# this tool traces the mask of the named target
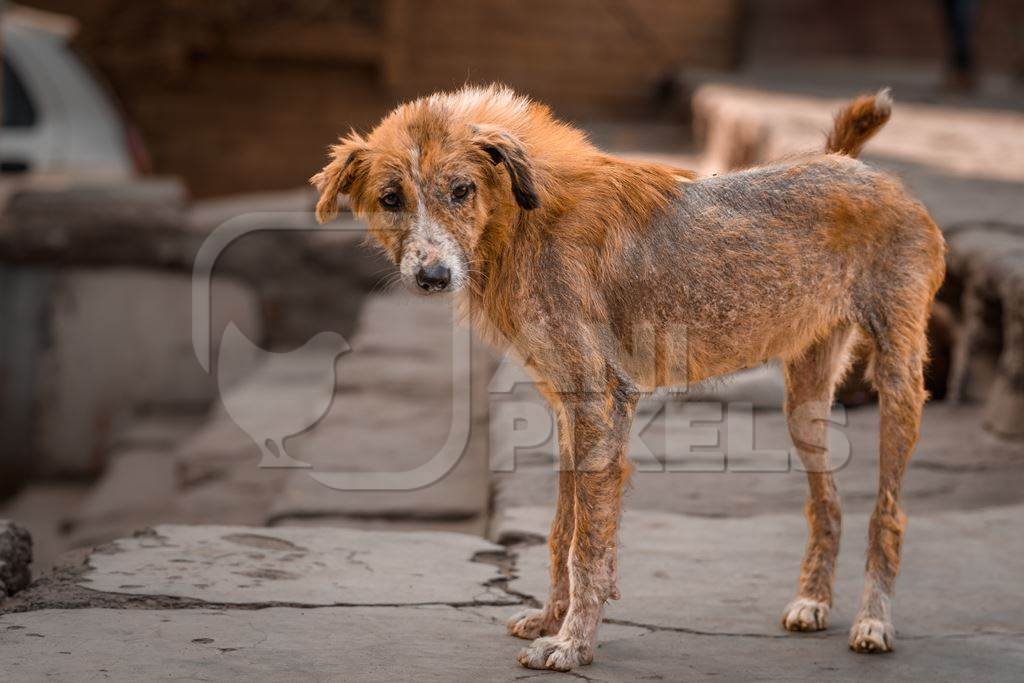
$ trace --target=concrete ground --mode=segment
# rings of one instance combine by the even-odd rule
[[[982,429],[978,408],[928,405],[922,439],[905,481],[905,505],[910,518],[896,604],[897,651],[886,655],[857,655],[847,650],[846,635],[859,596],[868,513],[874,501],[878,410],[872,406],[834,412],[833,441],[846,517],[832,622],[823,634],[789,634],[778,623],[794,589],[805,538],[805,475],[791,466],[777,380],[770,371],[705,390],[688,402],[649,400],[642,405],[631,455],[638,469],[626,501],[620,561],[622,599],[608,605],[594,664],[565,675],[521,669],[514,656],[525,643],[506,635],[504,623],[514,612],[543,600],[547,592],[546,535],[556,491],[551,442],[516,450],[521,434],[501,428],[505,401],[541,405],[528,386],[490,396],[490,444],[469,448],[449,476],[416,493],[350,493],[316,485],[308,470],[262,469],[220,413],[173,457],[194,485],[176,494],[181,525],[163,525],[70,557],[28,589],[0,603],[0,666],[6,680],[275,679],[348,680],[519,680],[551,675],[595,680],[964,680],[1017,681],[1024,673],[1024,543],[1019,527],[1024,511],[1024,444],[995,437]],[[446,307],[417,311],[386,294],[367,303],[363,329],[353,340],[354,353],[338,361],[340,392],[324,420],[289,446],[289,454],[314,463],[314,473],[344,467],[408,469],[436,450],[452,414],[425,409],[451,387],[451,328]],[[680,451],[676,419],[715,398],[728,401],[718,420],[700,422],[705,447]],[[381,443],[369,438],[389,414],[406,420]],[[249,526],[205,526],[198,522],[219,510]],[[404,372],[420,378],[427,395],[412,394],[396,381]],[[406,361],[400,359],[409,340],[433,342]],[[378,325],[386,320],[399,332],[387,336]],[[486,389],[502,389],[501,370]],[[491,458],[489,502],[485,451]],[[756,410],[736,401],[755,398]]]
[[[713,518],[655,510],[653,492],[642,509],[632,505],[624,517],[620,563],[622,600],[608,605],[594,664],[568,674],[526,671],[514,662],[523,643],[505,634],[504,621],[525,604],[534,604],[546,594],[546,547],[540,543],[552,509],[530,506],[505,508],[495,534],[518,542],[505,547],[468,534],[287,527],[163,526],[100,548],[3,603],[0,616],[0,666],[7,680],[134,680],[158,677],[212,680],[241,678],[335,680],[518,680],[549,675],[597,680],[847,680],[1018,681],[1024,671],[1024,541],[1019,529],[1024,504],[956,508],[916,511],[913,505],[895,611],[898,631],[896,651],[886,655],[858,655],[847,650],[846,635],[859,593],[866,524],[865,514],[848,515],[832,624],[821,634],[789,634],[778,626],[782,608],[792,596],[806,533],[796,494],[790,512]],[[994,491],[1002,485],[1004,468],[983,468]],[[748,488],[736,480],[722,485],[721,496]],[[764,472],[750,477],[755,481],[791,476]]]

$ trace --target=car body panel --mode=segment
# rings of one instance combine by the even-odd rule
[[[12,19],[4,19],[2,31],[3,56],[23,84],[35,108],[37,118],[31,126],[4,127],[0,136],[0,161],[9,162],[26,161],[29,173],[54,173],[108,180],[131,177],[135,171],[125,135],[126,128],[117,111],[82,64],[68,48],[66,36],[34,26],[23,25]]]

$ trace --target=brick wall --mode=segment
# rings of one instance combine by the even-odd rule
[[[742,61],[882,58],[939,62],[945,48],[939,0],[231,0],[204,3],[187,0],[21,0],[29,4],[79,17],[83,27],[75,46],[103,74],[146,139],[158,172],[183,175],[195,195],[206,195],[297,186],[322,163],[326,143],[352,126],[363,130],[398,101],[465,82],[503,81],[553,105],[558,113],[568,117],[644,116],[660,76],[688,67],[726,68]],[[978,0],[978,44],[981,66],[1005,69],[1024,64],[1024,0]]]
[[[448,87],[467,79],[476,81],[505,80],[570,114],[615,113],[630,115],[648,100],[659,77],[685,66],[729,68],[737,51],[738,2],[730,0],[690,0],[684,3],[649,0],[423,0],[409,3],[405,30],[408,37],[396,68],[402,92],[408,94]]]
[[[323,162],[325,145],[350,127],[366,128],[398,101],[440,88],[452,88],[466,82],[504,81],[553,105],[559,113],[570,116],[630,116],[642,113],[660,76],[686,66],[728,67],[735,56],[739,0],[338,0],[243,0],[201,3],[182,0],[25,0],[28,4],[78,17],[83,25],[75,46],[104,76],[147,141],[157,172],[181,174],[197,196],[300,185]]]
[[[748,0],[748,38],[744,52],[748,61],[803,60],[822,58],[863,58],[940,63],[947,49],[942,0]],[[975,0],[975,41],[979,66],[986,69],[1011,70],[1024,68],[1024,0]]]

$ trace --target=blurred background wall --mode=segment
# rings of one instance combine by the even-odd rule
[[[810,61],[825,59],[873,59],[894,62],[915,61],[925,63],[941,62],[947,49],[942,7],[944,0],[750,0],[745,4],[748,9],[748,43],[743,51],[744,60],[753,62]],[[977,0],[973,3],[976,58],[981,69],[1016,70],[1021,68],[1024,55],[1024,4],[1019,0]]]
[[[560,114],[572,117],[625,117],[649,114],[680,71],[690,68],[727,69],[750,63],[840,58],[939,61],[945,49],[939,0],[295,0],[235,0],[202,3],[185,0],[32,0],[32,6],[72,15],[82,22],[75,45],[109,81],[129,115],[142,130],[158,172],[182,175],[196,196],[295,186],[321,163],[324,141],[351,127],[366,128],[398,101],[465,82],[503,81],[551,104]],[[1024,27],[1024,4],[1018,0],[987,0],[977,4],[978,60],[981,67],[1005,70],[1020,67]]]
[[[565,115],[622,115],[646,102],[659,78],[682,66],[727,67],[735,63],[740,15],[738,0],[591,2],[584,0],[380,0],[240,0],[204,3],[175,0],[38,0],[31,5],[75,16],[83,25],[75,45],[109,81],[130,116],[142,130],[158,172],[182,175],[197,196],[299,185],[322,161],[325,142],[350,127],[365,128],[399,100],[467,82],[505,81],[548,102]]]

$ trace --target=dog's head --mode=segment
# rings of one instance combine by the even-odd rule
[[[459,290],[467,281],[475,254],[487,230],[494,224],[513,221],[517,211],[531,211],[540,205],[535,172],[527,147],[513,129],[517,117],[528,117],[536,105],[506,89],[493,87],[485,89],[467,88],[454,93],[432,96],[398,107],[365,138],[353,132],[331,148],[329,164],[310,179],[321,194],[316,211],[320,223],[337,215],[341,195],[347,195],[354,214],[368,221],[370,235],[392,260],[399,266],[404,282],[415,290],[428,293]]]

